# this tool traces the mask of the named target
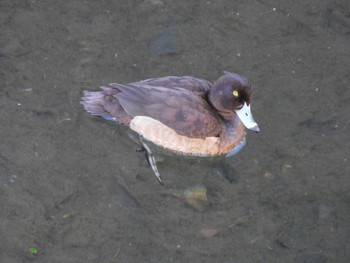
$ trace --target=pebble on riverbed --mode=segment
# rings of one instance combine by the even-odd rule
[[[169,55],[178,53],[181,51],[181,47],[177,38],[174,34],[168,32],[164,32],[157,35],[151,39],[150,44],[150,50],[152,55],[154,56]]]

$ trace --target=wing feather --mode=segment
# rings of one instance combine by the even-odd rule
[[[178,86],[174,85],[170,88],[162,86],[154,86],[156,82],[160,84],[159,80],[145,81],[134,83],[127,85],[115,84],[111,84],[112,87],[118,89],[120,92],[114,94],[126,112],[132,116],[147,116],[158,120],[169,127],[173,129],[178,133],[190,137],[200,137],[217,136],[220,132],[220,117],[212,111],[205,99],[206,91],[205,86],[202,90],[194,88],[194,92],[187,87]]]

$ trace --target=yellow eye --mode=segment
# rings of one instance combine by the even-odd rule
[[[236,90],[235,89],[232,93],[234,97],[238,97],[239,96],[239,92]]]

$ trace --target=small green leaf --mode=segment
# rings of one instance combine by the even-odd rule
[[[71,217],[71,214],[69,213],[64,214],[62,217],[64,218],[62,219],[67,219]]]
[[[29,247],[28,252],[31,254],[37,254],[37,248],[35,247]]]

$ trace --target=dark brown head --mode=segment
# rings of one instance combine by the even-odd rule
[[[252,92],[250,83],[247,79],[237,74],[228,72],[224,72],[225,74],[215,81],[210,91],[209,98],[212,105],[216,108],[218,112],[223,118],[228,120],[232,119],[237,115],[245,126],[249,129],[256,131],[260,130],[251,115],[250,109],[251,97]]]

